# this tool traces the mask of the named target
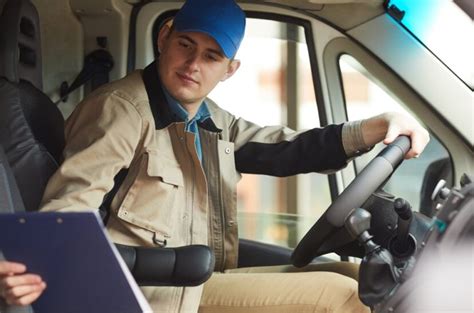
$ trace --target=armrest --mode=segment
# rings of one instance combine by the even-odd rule
[[[209,247],[204,245],[192,245],[174,248],[159,248],[137,247],[115,244],[119,252],[130,270],[138,285],[143,286],[196,286],[201,284],[208,280],[213,271],[215,261],[214,256]]]

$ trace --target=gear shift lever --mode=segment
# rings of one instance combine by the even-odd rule
[[[358,240],[360,244],[364,246],[367,255],[380,247],[372,241],[372,236],[368,232],[370,227],[371,215],[367,210],[359,208],[352,211],[350,215],[346,218],[345,222],[345,226],[348,231],[352,237]]]
[[[395,237],[389,242],[388,248],[392,254],[396,257],[401,259],[405,259],[411,256],[415,252],[416,248],[416,241],[414,237],[410,234],[410,226],[413,216],[410,204],[405,200],[401,198],[397,198],[394,202],[394,209],[398,216],[398,220],[397,233]]]
[[[352,211],[345,221],[345,227],[352,236],[358,240],[360,244],[364,246],[366,254],[360,265],[359,276],[359,296],[362,302],[369,306],[373,306],[383,300],[397,284],[401,275],[396,268],[391,254],[385,249],[376,244],[369,233],[371,215],[368,211],[359,208]]]

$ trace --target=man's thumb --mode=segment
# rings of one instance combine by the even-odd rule
[[[383,143],[387,145],[393,142],[400,134],[400,130],[396,127],[390,127],[387,132],[383,141]]]

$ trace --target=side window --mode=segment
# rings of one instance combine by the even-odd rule
[[[241,60],[241,66],[233,77],[219,85],[209,96],[223,108],[235,115],[244,118],[261,126],[272,125],[285,125],[293,129],[307,129],[319,126],[319,119],[311,68],[308,46],[305,39],[305,28],[300,25],[264,19],[247,18],[246,34],[236,58]],[[308,174],[285,178],[243,174],[238,186],[239,229],[241,238],[251,239],[290,247],[294,247],[302,236],[315,220],[330,204],[330,194],[327,176],[319,174]]]
[[[434,211],[430,197],[435,186],[439,179],[444,179],[451,185],[453,172],[451,159],[447,151],[431,132],[430,135],[430,142],[420,157],[403,163],[385,185],[384,189],[395,196],[404,198],[410,202],[414,210],[420,211],[428,215],[432,215]],[[375,78],[354,58],[348,55],[341,55],[339,65],[342,78],[347,112],[349,120],[361,119],[389,111],[395,111],[407,113],[417,118],[414,114],[410,112],[400,103],[378,84]],[[383,144],[379,144],[370,152],[363,156],[356,159],[356,168],[358,172],[383,148]],[[422,124],[422,119],[418,118]]]

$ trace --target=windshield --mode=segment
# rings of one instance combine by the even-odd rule
[[[474,90],[474,22],[469,15],[465,12],[453,0],[390,0],[387,6],[389,13],[398,20],[420,41],[462,80],[467,85]]]

